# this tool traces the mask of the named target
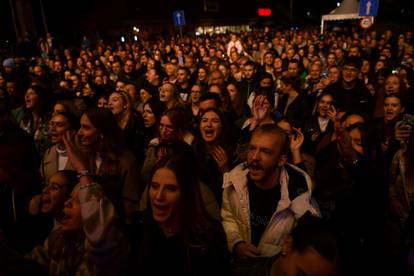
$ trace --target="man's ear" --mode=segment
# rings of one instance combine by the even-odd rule
[[[287,155],[283,154],[285,155],[281,155],[280,159],[279,157],[278,166],[280,167],[284,165],[287,161],[288,158]]]
[[[284,256],[288,255],[292,250],[292,246],[293,240],[291,235],[288,235],[285,239],[282,245],[282,250],[281,254]]]

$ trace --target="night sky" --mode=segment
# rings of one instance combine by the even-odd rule
[[[129,0],[43,0],[44,8],[49,31],[58,36],[73,37],[85,33],[98,31],[103,33],[109,30],[121,30],[140,22],[153,22],[172,26],[172,11],[179,9],[185,10],[187,24],[198,24],[207,18],[211,22],[228,22],[247,23],[249,19],[256,17],[258,5],[269,6],[273,8],[273,21],[277,24],[289,24],[289,12],[290,0],[253,0],[249,1],[231,0],[215,0],[219,3],[220,11],[216,12],[205,13],[203,9],[203,0],[153,0],[147,1]],[[293,9],[294,23],[302,25],[310,24],[319,25],[321,15],[327,13],[336,7],[336,0],[314,0],[310,1],[300,0],[293,0]],[[379,15],[376,20],[388,21],[396,23],[413,24],[414,8],[414,1],[392,0],[380,0]],[[0,4],[0,36],[1,42],[9,39],[13,40],[15,36],[10,10],[9,1],[3,0]],[[31,0],[37,33],[43,33],[43,27],[40,10],[40,0]],[[309,11],[311,16],[306,16]]]

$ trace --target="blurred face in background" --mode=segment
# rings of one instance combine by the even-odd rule
[[[328,78],[332,81],[330,82],[335,82],[339,80],[340,76],[340,72],[338,68],[336,67],[331,67],[328,71]]]
[[[365,153],[364,152],[362,144],[362,136],[361,131],[357,128],[355,128],[348,132],[351,143],[352,146],[355,151],[361,154]]]
[[[227,89],[230,97],[230,100],[233,101],[236,99],[238,91],[236,86],[234,85],[236,84],[231,83],[227,85]]]
[[[39,99],[38,95],[34,89],[30,88],[29,88],[26,93],[25,96],[25,100],[26,108],[29,109],[33,109],[37,107],[39,103]]]
[[[395,75],[390,75],[385,81],[385,91],[387,94],[398,93],[400,92],[400,81],[399,77]]]
[[[172,100],[174,95],[174,89],[173,84],[168,83],[164,83],[160,88],[159,95],[161,103],[162,102],[166,103]]]
[[[344,65],[342,73],[343,81],[346,83],[350,83],[357,79],[359,72],[358,68],[354,66],[350,65]]]
[[[110,110],[114,115],[118,115],[121,114],[127,110],[127,103],[125,102],[124,101],[120,93],[115,92],[110,95],[108,103],[108,107]]]
[[[97,107],[102,108],[107,108],[108,106],[108,100],[104,97],[100,97],[97,104]]]
[[[160,140],[173,140],[175,135],[175,132],[174,127],[169,117],[165,115],[161,117],[159,127],[159,132]]]
[[[319,115],[319,116],[324,118],[327,117],[327,114],[330,107],[332,106],[333,98],[331,95],[326,95],[322,96],[318,103],[318,107],[317,107]]]
[[[156,123],[156,119],[155,115],[152,110],[149,104],[145,104],[143,110],[143,114],[144,124],[146,128],[148,128],[152,126]]]
[[[69,110],[66,110],[66,108],[63,104],[59,103],[56,103],[53,108],[53,113],[52,115],[54,116],[58,114],[63,112],[67,112]]]
[[[153,96],[147,91],[148,90],[142,89],[140,91],[140,100],[143,104],[144,103]]]
[[[191,102],[196,104],[200,102],[199,101],[201,94],[201,87],[198,85],[193,85],[193,87],[191,89]]]

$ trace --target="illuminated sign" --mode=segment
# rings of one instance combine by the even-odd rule
[[[266,17],[271,16],[272,12],[270,8],[259,8],[258,11],[258,15],[261,17]]]

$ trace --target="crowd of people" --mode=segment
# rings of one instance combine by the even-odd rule
[[[409,275],[414,272],[414,57],[414,39],[411,31],[397,34],[389,30],[384,33],[343,28],[320,35],[316,29],[263,31],[179,37],[156,37],[136,42],[82,41],[78,48],[52,44],[51,35],[42,40],[34,56],[18,56],[12,53],[1,57],[0,99],[0,274],[24,275],[28,272],[55,275],[161,275],[165,273],[176,275],[373,275]]]

